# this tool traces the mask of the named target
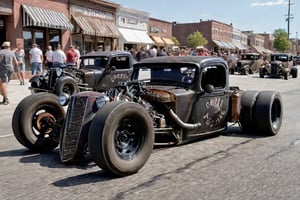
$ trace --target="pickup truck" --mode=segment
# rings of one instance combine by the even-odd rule
[[[48,93],[31,95],[23,99],[18,105],[13,114],[12,126],[15,137],[23,145],[34,152],[43,152],[50,151],[59,146],[59,153],[62,163],[83,162],[89,157],[103,170],[118,176],[126,176],[136,173],[144,166],[152,151],[154,144],[161,144],[180,145],[213,134],[219,134],[226,130],[232,123],[239,124],[241,129],[249,134],[272,136],[279,133],[283,117],[283,111],[281,94],[276,91],[268,91],[242,90],[237,86],[229,86],[229,72],[227,62],[221,58],[213,57],[187,56],[164,57],[150,58],[135,64],[131,80],[120,84],[101,93],[93,91],[84,91],[70,96],[66,95],[58,96]],[[64,105],[68,105],[65,112]]]
[[[119,51],[103,51],[99,52],[93,52],[80,56],[81,63],[79,69],[75,66],[67,66],[49,69],[45,75],[37,75],[31,78],[29,81],[31,85],[29,89],[34,93],[41,92],[48,92],[53,93],[59,96],[63,93],[71,95],[81,91],[91,90],[92,91],[104,91],[116,85],[120,82],[123,82],[130,79],[133,67],[134,61],[131,53]]]

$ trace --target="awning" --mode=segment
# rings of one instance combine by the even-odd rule
[[[169,38],[162,37],[163,41],[167,44],[165,45],[174,45],[174,42]]]
[[[11,15],[13,12],[13,2],[11,1],[0,1],[0,15]]]
[[[23,9],[23,26],[35,26],[51,28],[60,29],[73,29],[73,25],[71,23],[65,16],[62,12],[53,11],[53,10],[46,9],[35,7],[24,5],[22,5]]]
[[[153,44],[153,42],[150,37],[149,37],[145,31],[134,30],[132,29],[122,28],[118,28],[118,29],[121,33],[126,43],[134,43],[139,44],[137,43]]]
[[[108,37],[117,38],[121,36],[121,35],[116,26],[112,21],[103,20],[98,18],[94,18],[86,16],[75,16],[73,15],[72,17],[82,30],[82,34],[89,35],[91,35],[103,37]]]
[[[233,42],[234,45],[240,50],[244,50],[249,49],[247,47],[242,44],[238,42]]]
[[[161,39],[163,38],[156,36],[151,36],[151,37],[156,45],[160,45],[164,46],[165,44],[164,40]]]
[[[226,47],[222,42],[217,40],[213,40],[214,43],[220,48],[226,48]]]
[[[272,51],[268,49],[266,49],[262,47],[251,45],[251,48],[255,51],[260,54],[268,54],[272,53]]]

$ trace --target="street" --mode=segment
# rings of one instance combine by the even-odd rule
[[[15,79],[9,83],[9,92],[10,104],[6,106],[0,104],[0,178],[0,200],[54,199],[65,200],[87,199],[91,200],[108,199],[160,199],[171,200],[176,199],[227,200],[263,200],[267,199],[290,200],[300,200],[300,160],[296,159],[300,156],[300,125],[298,121],[300,114],[299,100],[300,96],[300,77],[288,80],[273,78],[259,78],[257,73],[253,75],[230,75],[230,86],[238,86],[244,90],[273,90],[280,91],[282,95],[283,111],[284,116],[281,129],[278,135],[271,137],[262,137],[258,135],[250,135],[242,134],[237,124],[229,127],[227,131],[219,136],[208,138],[184,145],[173,147],[156,147],[147,163],[136,175],[120,178],[115,178],[105,173],[92,162],[81,165],[65,165],[60,162],[57,149],[50,153],[44,154],[32,153],[22,146],[14,137],[11,126],[11,120],[14,109],[22,98],[30,94],[28,82],[22,87]]]

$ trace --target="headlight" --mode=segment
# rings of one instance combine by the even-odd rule
[[[57,78],[58,77],[60,77],[62,73],[62,69],[60,68],[59,67],[56,71]]]
[[[67,94],[66,93],[62,93],[58,98],[59,104],[63,106],[66,106],[68,104],[70,96]]]
[[[99,109],[100,108],[110,101],[109,97],[107,96],[101,96],[97,98],[95,103],[96,103],[97,108]]]

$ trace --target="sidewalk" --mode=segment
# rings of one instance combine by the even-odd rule
[[[28,79],[25,80],[25,85],[20,85],[19,80],[12,80],[9,82],[8,89],[8,96],[10,103],[11,104],[6,105],[0,104],[0,110],[2,114],[2,110],[7,107],[8,108],[9,106],[11,110],[12,107],[16,107],[19,102],[25,97],[31,94],[31,91],[27,88],[29,88],[30,84],[28,81]],[[1,95],[0,100],[1,103],[3,99]]]

